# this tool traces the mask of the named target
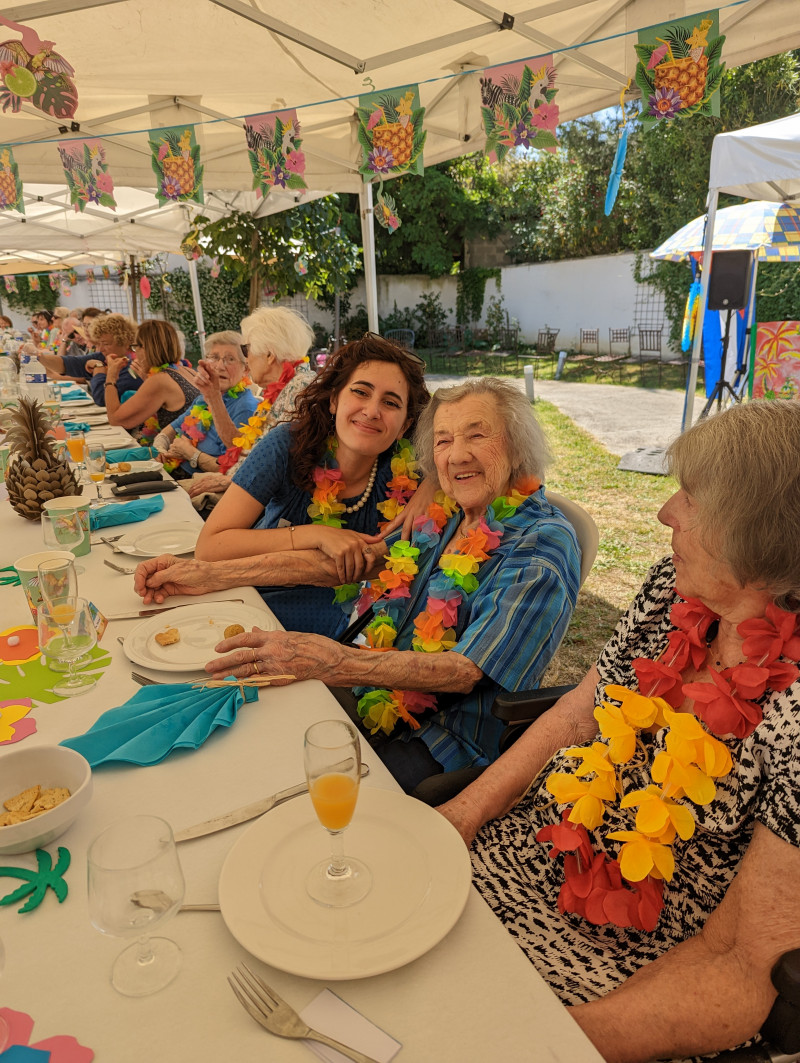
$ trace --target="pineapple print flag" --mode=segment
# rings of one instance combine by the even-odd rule
[[[397,89],[375,92],[360,96],[357,114],[359,120],[358,137],[362,150],[362,162],[359,170],[365,183],[370,183],[377,177],[379,182],[374,211],[374,219],[391,233],[401,225],[392,197],[383,193],[383,178],[409,173],[420,174],[424,173],[423,152],[426,136],[423,126],[425,109],[420,106],[418,85],[409,85]]]
[[[5,285],[7,293],[12,294],[12,293],[16,294],[18,291],[15,275],[6,275],[4,278]]]
[[[40,281],[39,276],[35,274],[31,274],[28,278],[29,290],[32,292],[36,292],[40,291]]]
[[[83,212],[88,204],[107,207],[116,211],[113,180],[108,170],[104,145],[100,139],[73,139],[58,143],[58,149],[70,194],[70,200],[76,212]]]
[[[305,156],[301,149],[302,142],[300,126],[295,109],[246,116],[245,130],[248,154],[253,175],[253,185],[258,197],[266,197],[273,187],[302,191],[308,187],[304,178],[306,163]]]
[[[719,11],[710,11],[640,31],[635,49],[638,57],[635,79],[642,94],[641,124],[647,129],[667,120],[703,115],[719,115],[719,88],[725,66],[720,60],[725,37],[719,35]]]
[[[55,291],[59,289],[61,282],[61,277],[60,273],[51,273],[49,276],[49,280],[50,288]]]
[[[93,285],[96,280],[95,274],[93,268],[89,267],[86,271],[86,275],[85,278],[88,285]]]
[[[203,168],[200,162],[200,149],[195,140],[194,127],[190,126],[150,130],[151,164],[158,180],[155,194],[160,206],[170,202],[185,202],[191,200],[204,203],[202,182]]]
[[[12,148],[4,145],[0,145],[0,210],[15,210],[25,215],[22,183],[19,177],[18,167],[15,161]]]
[[[480,80],[481,110],[486,137],[485,151],[492,162],[501,162],[510,151],[516,148],[541,148],[553,152],[557,146],[556,131],[559,119],[559,107],[554,101],[557,91],[555,84],[556,74],[551,55],[536,58],[532,64],[524,61],[507,64],[485,70]]]
[[[107,266],[102,266],[102,274],[103,278],[107,280],[110,279],[110,268]]]

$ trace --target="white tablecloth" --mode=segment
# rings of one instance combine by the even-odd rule
[[[18,915],[17,905],[0,908],[0,936],[6,948],[6,967],[0,978],[0,1003],[34,1016],[34,1040],[69,1033],[109,1063],[206,1063],[312,1059],[304,1044],[273,1038],[247,1016],[226,984],[226,975],[248,955],[228,931],[219,913],[181,913],[163,929],[183,949],[183,967],[177,979],[160,993],[144,998],[121,997],[109,984],[111,963],[125,943],[104,937],[90,925],[87,908],[86,853],[91,840],[109,823],[132,812],[160,814],[177,829],[222,813],[299,782],[303,778],[302,737],[310,722],[342,714],[322,683],[308,682],[261,691],[258,702],[244,706],[233,728],[219,730],[196,752],[179,751],[152,768],[108,764],[94,771],[94,798],[75,824],[48,849],[66,845],[72,856],[68,899],[60,905],[51,892],[34,912]],[[589,1063],[601,1059],[474,889],[462,916],[448,936],[427,954],[396,971],[376,977],[332,984],[337,994],[404,1044],[398,1060],[442,1063],[476,1061]],[[130,665],[116,641],[139,621],[112,621],[102,643],[112,651],[113,663],[95,688],[84,696],[34,708],[38,731],[24,743],[52,743],[83,732],[104,710],[123,703],[138,689],[130,677]],[[216,900],[218,875],[226,854],[247,824],[178,846],[187,884],[186,902]],[[132,579],[101,564],[104,558],[135,565],[100,544],[85,559],[79,589],[105,613],[137,608],[141,603],[132,590]],[[39,527],[15,515],[6,500],[0,502],[0,538],[4,565],[40,546]],[[252,959],[255,968],[299,1009],[316,996],[323,984],[282,973]],[[0,587],[1,627],[31,621],[20,587]],[[185,492],[166,494],[164,511],[147,524],[197,518]],[[372,768],[366,786],[396,789],[395,783],[368,747],[364,757]],[[222,592],[209,598],[243,597],[248,603],[264,606],[253,588]],[[16,866],[35,867],[32,853],[2,860]],[[16,880],[0,878],[0,894],[9,893]],[[4,752],[20,745],[0,747],[0,780]]]

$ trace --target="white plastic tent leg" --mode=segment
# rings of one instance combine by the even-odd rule
[[[197,327],[199,345],[202,356],[205,340],[205,329],[201,304],[196,262],[192,257],[188,261],[193,303]]]
[[[378,334],[379,328],[375,250],[372,184],[362,184],[359,190],[359,203],[361,222],[366,295],[366,305],[369,330]]]
[[[710,188],[708,198],[708,206],[702,265],[700,300],[694,337],[685,398],[681,431],[685,431],[692,425],[695,394],[702,343],[703,327],[710,275],[712,247],[718,198],[718,191]]]

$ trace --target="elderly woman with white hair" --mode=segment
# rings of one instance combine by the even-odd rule
[[[541,482],[549,457],[546,442],[524,395],[509,382],[485,377],[437,391],[420,417],[416,437],[417,458],[426,477],[437,479],[442,491],[415,523],[410,543],[395,537],[390,549],[375,536],[373,579],[365,595],[374,614],[365,630],[368,650],[310,633],[252,631],[222,641],[216,649],[227,655],[205,666],[214,675],[292,674],[298,680],[316,678],[335,688],[351,688],[353,695],[338,694],[343,705],[374,737],[375,749],[408,793],[427,777],[449,770],[487,764],[496,758],[502,725],[489,711],[497,693],[535,686],[558,646],[570,620],[579,588],[579,550],[572,526],[546,499]],[[183,562],[181,568],[165,567],[165,558],[143,564],[137,574],[137,588],[168,588],[170,593],[196,593],[246,582],[280,584],[293,562],[290,556],[276,553],[243,561]],[[336,583],[336,565],[315,552],[303,582]]]
[[[188,490],[193,500],[211,492],[218,496],[230,487],[233,474],[242,464],[259,439],[279,423],[290,419],[294,411],[296,397],[316,377],[305,358],[313,342],[313,332],[306,320],[295,312],[283,307],[260,307],[241,321],[242,342],[241,349],[246,360],[249,377],[264,393],[257,407],[243,423],[235,424],[220,411],[215,416],[215,422],[227,448],[217,458],[215,471],[199,467],[211,475],[196,477]],[[201,361],[198,383],[205,395],[214,389],[214,367]]]
[[[203,397],[155,437],[154,445],[166,469],[177,479],[191,477],[196,470],[211,473],[219,471],[218,459],[233,443],[234,436],[255,412],[259,401],[250,389],[241,335],[233,331],[221,331],[208,336],[204,345],[204,358],[200,362],[196,382]]]

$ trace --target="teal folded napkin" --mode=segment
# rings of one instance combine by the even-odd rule
[[[161,511],[164,507],[164,500],[162,495],[155,495],[150,497],[119,504],[111,504],[95,508],[90,510],[90,526],[92,531],[113,526],[142,521],[154,513]]]
[[[66,431],[81,431],[86,432],[90,431],[92,426],[86,422],[64,421],[64,427]]]
[[[107,450],[106,455],[107,461],[111,463],[128,462],[151,459],[154,455],[153,449],[149,447],[139,446],[123,449]]]
[[[174,748],[197,749],[219,727],[231,727],[242,704],[258,700],[258,688],[232,685],[224,688],[203,688],[187,683],[147,685],[121,706],[104,712],[86,733],[59,743],[81,753],[93,768],[108,762],[125,762],[145,766],[160,763]]]
[[[60,398],[61,400],[66,402],[78,400],[85,400],[90,398],[84,390],[77,388],[73,388],[68,390],[62,390]]]

